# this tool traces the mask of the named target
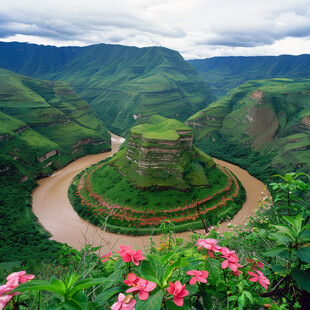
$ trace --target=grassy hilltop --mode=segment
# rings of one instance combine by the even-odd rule
[[[74,207],[81,216],[95,224],[101,226],[107,221],[107,228],[114,232],[137,235],[161,232],[160,226],[163,221],[168,219],[175,224],[178,231],[188,230],[194,227],[198,228],[202,226],[197,209],[209,219],[211,224],[233,215],[241,207],[244,197],[244,193],[237,180],[231,172],[221,167],[216,166],[212,158],[199,150],[192,145],[192,133],[190,128],[179,121],[165,118],[161,116],[152,116],[147,124],[135,126],[130,131],[126,147],[114,155],[112,159],[98,164],[79,174],[75,179],[69,190],[69,196]]]
[[[84,47],[56,47],[17,43],[2,43],[0,45],[0,67],[6,68],[15,72],[34,77],[52,80],[60,80],[68,82],[76,92],[92,106],[110,130],[119,134],[123,133],[136,124],[136,120],[141,120],[155,114],[177,119],[183,121],[191,115],[206,106],[216,99],[211,91],[190,64],[185,61],[178,52],[160,47],[141,48],[102,44]]]
[[[215,102],[203,110],[196,113],[186,121],[192,127],[199,145],[206,151],[212,154],[238,163],[247,167],[253,166],[254,174],[259,175],[265,170],[267,176],[276,170],[281,172],[298,170],[309,173],[310,151],[310,80],[304,79],[279,79],[249,81],[234,89],[226,96]]]

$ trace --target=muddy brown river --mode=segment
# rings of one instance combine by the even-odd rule
[[[150,245],[149,236],[136,237],[132,236],[120,235],[106,232],[82,219],[77,214],[70,203],[67,194],[68,188],[74,176],[87,167],[101,160],[111,156],[113,153],[117,152],[124,139],[112,134],[112,151],[95,155],[88,155],[77,160],[71,163],[64,168],[57,171],[51,176],[37,181],[39,185],[32,193],[33,203],[33,211],[36,216],[43,227],[52,235],[51,239],[67,244],[79,250],[87,244],[102,245],[101,254],[106,252],[111,249],[116,249],[120,245],[130,245],[141,248]],[[215,159],[215,162],[230,169],[239,179],[245,188],[246,192],[247,198],[242,208],[229,223],[240,225],[244,223],[247,217],[253,215],[259,203],[268,193],[265,189],[263,183],[250,175],[247,171],[229,163]],[[180,233],[176,235],[180,238],[188,239],[190,233]],[[220,227],[220,231],[228,230],[227,223],[222,223]],[[154,236],[152,241],[159,242],[161,236]]]

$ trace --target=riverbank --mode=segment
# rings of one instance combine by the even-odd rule
[[[140,248],[149,245],[149,236],[143,236],[140,237],[121,235],[106,232],[82,219],[77,214],[70,204],[67,194],[68,188],[74,176],[87,167],[103,159],[110,157],[118,150],[124,139],[112,134],[112,148],[111,152],[85,156],[71,163],[64,168],[56,172],[51,176],[38,181],[39,186],[32,192],[33,204],[33,211],[39,220],[44,229],[51,233],[52,239],[69,245],[79,250],[89,243],[102,246],[101,253],[104,253],[111,249],[116,249],[120,245],[132,245]],[[239,179],[246,190],[247,198],[242,208],[230,223],[240,225],[246,220],[246,217],[254,214],[254,210],[258,207],[258,203],[264,196],[268,194],[263,183],[250,175],[247,171],[229,163],[215,159],[216,163],[226,167],[232,171]],[[186,239],[189,235],[189,232],[179,233],[177,237]],[[221,232],[227,230],[227,223],[223,223],[220,227]],[[154,242],[158,242],[162,236],[158,235],[153,237]]]

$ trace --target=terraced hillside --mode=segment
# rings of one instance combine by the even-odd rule
[[[212,225],[236,213],[242,205],[244,197],[244,192],[235,176],[228,170],[215,164],[211,157],[195,148],[192,144],[193,135],[190,128],[179,121],[165,118],[161,116],[152,116],[146,124],[136,126],[131,129],[127,141],[127,146],[114,155],[112,159],[97,164],[84,171],[76,177],[69,191],[70,200],[79,214],[84,218],[99,226],[107,224],[107,228],[112,231],[128,234],[138,234],[161,233],[160,225],[167,220],[171,221],[179,231],[189,230],[194,227],[200,228],[202,224],[199,217],[204,213]]]
[[[272,56],[254,56],[248,57],[242,56],[232,57],[217,57],[202,59],[189,60],[189,63],[193,65],[202,78],[206,81],[218,98],[224,96],[227,92],[248,80],[266,79],[275,78],[310,78],[310,55],[305,54],[305,55],[294,56],[290,55]]]
[[[83,100],[77,96],[66,82],[57,82],[43,81],[16,74],[4,69],[0,69],[0,172],[0,176],[9,174],[11,170],[19,170],[23,175],[33,177],[49,174],[53,170],[63,166],[72,160],[88,153],[96,153],[110,149],[110,135],[92,108]]]
[[[215,155],[243,165],[247,163],[259,174],[265,169],[267,175],[275,171],[301,171],[310,173],[310,80],[304,79],[272,79],[264,80],[249,81],[234,89],[227,95],[191,117],[186,122],[193,130],[198,143],[203,150]]]
[[[175,51],[160,47],[141,48],[102,44],[84,47],[56,47],[17,43],[2,43],[0,45],[0,66],[24,75],[52,80],[68,81],[74,90],[93,107],[108,128],[115,133],[121,134],[136,124],[136,120],[144,122],[149,116],[156,114],[177,119],[183,121],[199,110],[205,107],[215,99],[210,89],[193,68]]]

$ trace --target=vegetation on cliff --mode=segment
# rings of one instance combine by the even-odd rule
[[[149,124],[139,125],[131,129],[127,141],[127,147],[115,154],[111,160],[97,164],[78,175],[70,187],[69,194],[72,203],[80,215],[96,225],[106,224],[108,229],[112,231],[130,234],[140,234],[157,233],[161,231],[159,227],[164,221],[169,220],[176,225],[176,229],[180,231],[201,227],[201,216],[208,217],[211,223],[231,217],[241,207],[245,194],[234,175],[229,171],[221,167],[216,166],[211,157],[200,151],[192,145],[192,134],[189,127],[175,120],[167,119],[161,116],[152,116],[149,120]]]
[[[309,102],[310,94],[309,80],[301,79],[296,80],[288,79],[263,80],[249,81],[234,89],[227,95],[189,118],[186,123],[193,128],[197,145],[203,150],[218,158],[234,162],[244,167],[253,174],[263,179],[276,171],[284,172],[289,170],[309,173],[310,151],[310,115]]]
[[[67,83],[43,81],[19,75],[0,68],[0,183],[1,187],[0,196],[0,261],[43,259],[53,259],[53,253],[58,252],[59,246],[54,242],[49,242],[48,235],[37,222],[36,218],[31,210],[31,193],[36,186],[34,179],[48,175],[73,160],[89,153],[96,153],[110,149],[110,135],[92,108],[83,100],[77,96]]]

